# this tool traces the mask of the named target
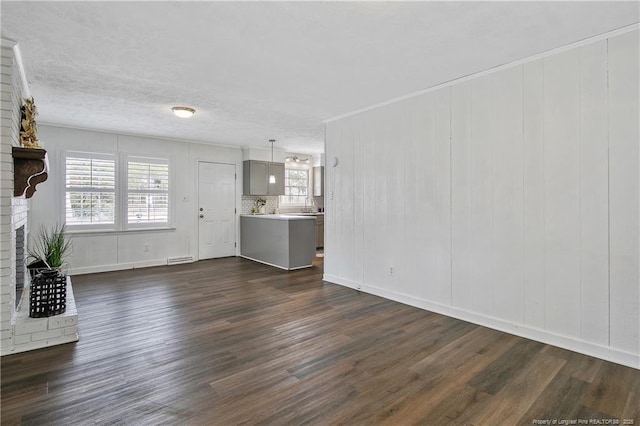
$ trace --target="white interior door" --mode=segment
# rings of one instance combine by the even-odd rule
[[[203,162],[198,162],[199,187],[198,201],[199,229],[199,259],[203,259],[234,256],[236,244],[235,207],[235,192],[236,180],[235,165]]]

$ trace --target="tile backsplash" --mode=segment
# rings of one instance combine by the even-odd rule
[[[304,207],[297,206],[287,207],[281,207],[279,204],[279,196],[242,196],[242,198],[240,214],[252,214],[252,209],[255,205],[255,201],[259,198],[266,200],[265,211],[266,214],[283,213],[292,213],[305,211]],[[318,208],[323,208],[323,197],[314,197],[315,205],[307,207],[307,211],[318,211]]]
[[[278,208],[278,196],[242,196],[241,209],[240,214],[252,214],[252,208],[255,207],[255,201],[260,198],[266,200],[265,213],[272,214],[276,212]]]

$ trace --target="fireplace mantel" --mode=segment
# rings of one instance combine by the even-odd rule
[[[36,185],[47,180],[48,176],[48,163],[45,149],[40,149],[13,147],[12,152],[14,163],[14,196],[18,197],[24,194],[26,198],[31,198],[36,190]]]

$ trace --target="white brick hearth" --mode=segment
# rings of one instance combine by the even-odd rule
[[[16,309],[16,274],[25,274],[17,265],[25,264],[22,259],[17,260],[16,245],[16,231],[24,226],[24,235],[28,235],[28,220],[29,202],[24,196],[13,197],[13,166],[12,147],[19,146],[20,108],[23,97],[29,97],[28,89],[14,42],[2,39],[1,52],[0,95],[1,113],[0,134],[1,138],[0,151],[0,356],[74,341],[78,341],[77,324],[77,315],[70,279],[67,284],[67,309],[64,314],[46,318],[29,318],[28,287],[24,289],[21,300]]]
[[[71,278],[68,278],[66,298],[67,306],[65,313],[46,318],[29,318],[29,298],[28,291],[24,291],[19,305],[19,309],[14,317],[13,326],[13,349],[9,353],[16,353],[76,341],[78,340],[77,318],[77,312],[71,284]]]

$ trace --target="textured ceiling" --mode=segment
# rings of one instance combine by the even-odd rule
[[[2,36],[19,42],[30,87],[39,109],[41,122],[103,130],[223,144],[267,146],[269,137],[278,139],[280,147],[296,152],[314,153],[323,151],[323,120],[376,103],[638,22],[639,2],[463,2],[40,2],[1,2]],[[189,120],[175,118],[169,109],[176,104],[196,107],[197,114]]]

